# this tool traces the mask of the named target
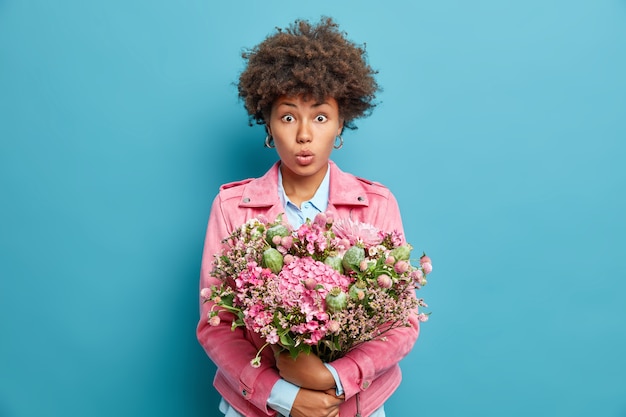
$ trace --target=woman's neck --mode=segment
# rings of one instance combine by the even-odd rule
[[[299,208],[304,201],[311,200],[317,191],[325,176],[328,169],[328,167],[315,175],[309,176],[298,176],[283,169],[282,164],[279,169],[281,169],[282,183],[285,193],[291,202],[296,204]]]

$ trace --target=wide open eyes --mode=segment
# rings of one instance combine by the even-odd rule
[[[281,117],[281,121],[282,121],[286,123],[292,123],[296,121],[295,117],[291,114],[287,114]],[[318,114],[320,115],[315,116],[314,120],[319,123],[324,123],[329,120],[327,116],[323,114]]]

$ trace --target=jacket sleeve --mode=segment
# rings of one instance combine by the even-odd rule
[[[210,326],[207,322],[207,314],[213,306],[211,302],[204,303],[200,301],[200,318],[197,328],[197,337],[200,343],[210,358],[214,362],[229,385],[228,389],[242,396],[256,407],[269,415],[275,415],[274,411],[268,408],[267,403],[272,388],[279,378],[278,373],[274,367],[274,359],[270,349],[264,349],[260,368],[251,367],[250,361],[257,354],[257,348],[250,340],[242,328],[231,329],[231,325],[234,318],[232,314],[226,312],[220,313],[221,323],[216,326]],[[222,201],[219,194],[214,200],[210,215],[206,234],[201,267],[200,288],[210,287],[222,283],[216,278],[211,276],[212,265],[215,254],[219,253],[222,248],[221,240],[231,233],[232,227],[227,221]]]
[[[357,393],[367,389],[375,379],[397,364],[410,352],[418,337],[419,331],[419,324],[416,311],[409,319],[410,326],[394,329],[385,334],[386,340],[374,340],[362,343],[341,358],[330,363],[337,371],[347,399],[351,397]],[[369,216],[372,220],[372,224],[382,230],[389,231],[396,230],[404,234],[399,208],[395,197],[390,192],[385,198],[380,198],[374,206],[377,210]]]

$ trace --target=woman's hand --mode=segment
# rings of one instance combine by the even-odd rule
[[[300,353],[295,360],[292,358],[287,350],[280,351],[275,348],[276,365],[282,378],[291,383],[300,387],[312,390],[323,391],[335,389],[335,382],[332,374],[320,359],[316,355],[312,354]]]
[[[344,401],[344,396],[337,397],[334,393],[334,390],[325,391],[318,391],[300,388],[293,404],[290,415],[293,417],[339,417],[339,407]]]

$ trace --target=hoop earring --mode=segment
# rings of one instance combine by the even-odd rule
[[[335,149],[341,149],[343,145],[343,139],[341,135],[337,135],[335,139],[335,143],[333,147]],[[337,139],[339,139],[339,142],[337,142]]]
[[[264,143],[264,147],[269,148],[275,148],[275,147],[272,136],[268,134],[265,139]]]

